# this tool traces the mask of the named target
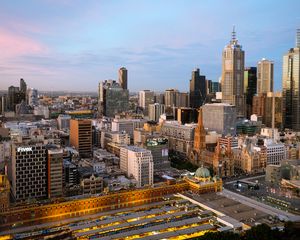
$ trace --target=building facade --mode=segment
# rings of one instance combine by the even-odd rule
[[[45,145],[41,144],[31,145],[20,145],[14,144],[12,147],[12,175],[11,173],[12,191],[13,195],[16,201],[24,201],[30,199],[39,199],[47,197],[47,154]]]
[[[48,156],[47,167],[48,171],[47,176],[47,188],[48,198],[62,197],[63,195],[63,150],[61,149],[50,149],[47,151]]]
[[[300,84],[300,40],[299,42],[300,36],[300,31],[298,28],[297,33],[296,44],[295,48],[291,48],[288,53],[283,56],[283,69],[282,82],[283,90],[282,88],[283,106],[283,123],[285,128],[292,129],[296,131],[300,131],[300,90],[299,92]]]
[[[236,107],[232,105],[228,104],[220,103],[216,103],[214,104],[206,104],[202,106],[203,112],[203,120],[204,128],[208,130],[209,131],[215,131],[220,134],[227,135],[235,135],[236,131]]]
[[[246,106],[247,110],[246,111],[248,120],[252,114],[252,109],[253,97],[257,92],[257,68],[255,67],[248,67],[250,68],[245,68],[244,73],[244,91],[246,99]]]
[[[71,119],[70,122],[70,142],[71,146],[74,146],[79,153],[79,155],[83,157],[87,156],[91,156],[92,150],[92,124],[90,120],[84,119],[86,120],[80,119]]]
[[[121,148],[120,159],[120,166],[121,170],[125,171],[126,169],[126,162],[127,164],[127,170],[126,172],[129,177],[132,175],[137,182],[137,187],[149,186],[153,185],[153,157],[151,151],[146,149],[135,146],[126,146],[128,147]]]
[[[201,69],[197,68],[196,69],[192,71],[192,74],[190,82],[190,93],[189,91],[190,97],[190,107],[194,108],[198,108],[203,105],[206,99],[207,89],[206,82],[206,78],[204,75],[200,75],[200,70]]]
[[[118,72],[118,76],[120,87],[121,85],[122,89],[127,90],[128,88],[128,72],[126,68],[125,67],[121,67]]]
[[[236,38],[236,34],[233,28],[232,38],[229,44],[224,48],[222,56],[222,78],[221,82],[222,88],[222,102],[237,106],[236,107],[237,117],[244,117],[246,113],[244,91],[244,70],[245,54],[241,46]]]
[[[143,109],[144,115],[149,116],[149,104],[153,104],[154,102],[154,92],[149,90],[143,90],[139,92],[139,107],[141,107]]]
[[[165,106],[164,104],[154,103],[155,104],[150,104],[149,107],[149,120],[158,122],[161,115],[165,113]]]
[[[117,114],[119,114],[128,110],[129,106],[129,93],[128,89],[123,89],[120,84],[113,80],[106,80],[104,81],[99,83],[99,90],[98,88],[99,94],[98,107],[99,115],[102,116],[113,117]]]
[[[274,80],[274,65],[273,61],[268,60],[264,58],[262,60],[258,62],[257,67],[257,94],[259,95],[264,93],[273,92]]]

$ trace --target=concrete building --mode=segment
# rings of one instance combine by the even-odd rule
[[[33,112],[35,116],[41,116],[47,119],[49,118],[49,107],[47,106],[41,105],[37,105],[39,106],[34,106],[34,110]]]
[[[71,119],[70,122],[70,142],[71,146],[74,146],[79,153],[80,156],[91,156],[92,150],[92,125],[90,120],[78,119]]]
[[[149,104],[149,120],[158,122],[161,115],[165,113],[165,105],[163,104],[156,103],[152,104]]]
[[[82,189],[82,194],[89,194],[87,195],[101,193],[103,190],[103,178],[94,174],[90,174],[92,175],[87,175],[83,177],[80,181],[80,185]]]
[[[198,113],[197,109],[193,108],[188,108],[182,107],[177,109],[177,121],[182,124],[191,123],[197,123]]]
[[[125,131],[101,131],[101,147],[107,149],[109,143],[113,143],[123,145],[130,145],[130,135]]]
[[[70,115],[66,115],[60,114],[57,119],[58,127],[59,130],[70,130],[70,123],[71,117]]]
[[[37,106],[38,104],[38,90],[33,88],[31,88],[27,89],[26,103],[30,106]]]
[[[257,67],[257,94],[259,95],[264,93],[273,92],[274,80],[274,65],[273,61],[268,60],[264,58],[262,60],[258,62]]]
[[[143,110],[145,116],[149,116],[149,104],[153,104],[154,102],[154,92],[149,90],[143,90],[139,92],[139,108],[140,106]]]
[[[62,197],[63,195],[63,149],[50,149],[47,151],[48,156],[48,160],[47,167],[48,171],[47,178],[47,188],[48,198]]]
[[[277,165],[281,164],[282,161],[286,159],[286,152],[285,145],[281,143],[277,143],[275,142],[271,139],[265,139],[264,144],[267,150],[267,165]]]
[[[128,110],[129,106],[129,93],[128,89],[123,89],[120,85],[120,84],[113,80],[106,80],[104,81],[99,83],[99,104],[99,115],[109,117],[113,117],[117,114],[119,114]]]
[[[235,135],[236,131],[236,108],[235,106],[223,103],[217,103],[213,104],[206,104],[202,106],[203,112],[203,120],[204,128],[208,130],[209,131],[215,131],[220,134],[229,135]]]
[[[126,169],[126,162],[127,164],[127,170],[126,172],[129,177],[132,175],[137,182],[137,187],[149,186],[153,185],[153,158],[150,150],[134,146],[126,146],[128,147],[121,148],[120,163],[121,170],[125,171]]]
[[[173,150],[182,154],[188,157],[193,149],[194,139],[194,131],[197,125],[195,124],[188,124],[182,125],[177,122],[173,121],[175,122],[166,122],[162,125],[161,130],[161,134],[166,137],[168,138],[169,148],[169,150]]]
[[[300,36],[300,29],[297,30],[296,46],[290,49],[288,53],[283,56],[283,66],[282,83],[283,111],[283,124],[285,128],[292,129],[296,131],[300,131],[300,90],[299,92],[300,84],[300,40],[299,42]]]
[[[17,144],[13,144],[12,149],[12,160],[11,173],[12,191],[15,201],[24,201],[30,199],[38,199],[47,197],[47,154],[45,145],[41,144],[27,145]]]
[[[246,112],[244,92],[244,70],[245,54],[241,46],[236,38],[236,34],[235,29],[233,29],[232,36],[230,43],[225,47],[223,51],[222,62],[222,78],[221,82],[222,88],[222,102],[237,106],[236,107],[236,111],[237,117],[245,117]]]
[[[142,119],[128,119],[114,118],[111,124],[111,130],[114,131],[120,132],[124,132],[128,133],[131,139],[133,139],[133,133],[135,128],[142,128],[146,120]]]
[[[126,68],[125,67],[121,67],[118,72],[118,77],[120,86],[125,90],[129,89],[128,88],[128,72]]]
[[[165,91],[165,96],[164,94],[165,103],[166,107],[176,107],[177,103],[176,105],[176,96],[178,92],[178,90],[176,89],[168,89],[166,90]]]
[[[63,170],[64,186],[65,188],[70,189],[75,188],[79,183],[79,173],[77,167],[74,163],[70,162],[71,161],[64,160],[63,163]]]
[[[206,83],[206,78],[204,75],[200,75],[200,70],[201,69],[197,68],[196,69],[192,71],[192,76],[190,82],[190,93],[189,91],[190,99],[190,107],[194,108],[198,108],[204,104],[206,99],[207,90]]]
[[[134,134],[134,145],[143,147],[151,151],[153,158],[154,171],[158,171],[164,169],[166,169],[170,167],[170,163],[168,159],[168,139],[157,132],[150,132],[146,131],[143,129],[135,129]]]

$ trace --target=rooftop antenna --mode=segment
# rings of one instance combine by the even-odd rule
[[[236,40],[236,36],[235,25],[233,25],[232,36],[232,41],[235,42]]]

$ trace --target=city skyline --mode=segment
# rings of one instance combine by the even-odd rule
[[[222,71],[222,50],[231,38],[232,25],[236,26],[237,37],[245,52],[245,67],[257,67],[257,62],[264,58],[274,61],[274,90],[281,90],[282,80],[282,59],[284,54],[295,45],[295,33],[300,24],[300,18],[294,10],[300,7],[300,2],[295,0],[283,1],[248,1],[190,1],[184,3],[179,1],[153,1],[149,2],[133,1],[64,1],[48,0],[43,2],[35,1],[18,2],[16,1],[2,2],[0,11],[1,27],[0,49],[2,53],[0,57],[0,89],[4,90],[18,82],[19,78],[24,78],[29,87],[45,90],[97,91],[98,82],[107,79],[118,79],[118,68],[125,66],[128,71],[128,87],[130,91],[138,91],[144,89],[162,91],[168,88],[176,88],[181,91],[187,91],[189,87],[190,73],[195,68],[200,68],[201,73],[209,80],[218,81]]]

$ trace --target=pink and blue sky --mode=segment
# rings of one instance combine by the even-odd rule
[[[70,90],[97,91],[98,82],[107,79],[117,79],[117,69],[123,65],[129,70],[129,87],[132,92],[144,89],[163,90],[169,88],[175,88],[187,92],[192,69],[198,66],[207,79],[217,81],[221,73],[221,56],[223,48],[230,41],[232,26],[236,25],[237,37],[245,50],[246,66],[256,66],[258,60],[264,57],[275,61],[275,89],[281,89],[282,57],[295,43],[296,28],[300,27],[300,0],[169,0],[23,0],[2,0],[0,6],[0,89],[6,89],[11,85],[18,85],[20,78],[24,78],[29,86],[42,90]]]

